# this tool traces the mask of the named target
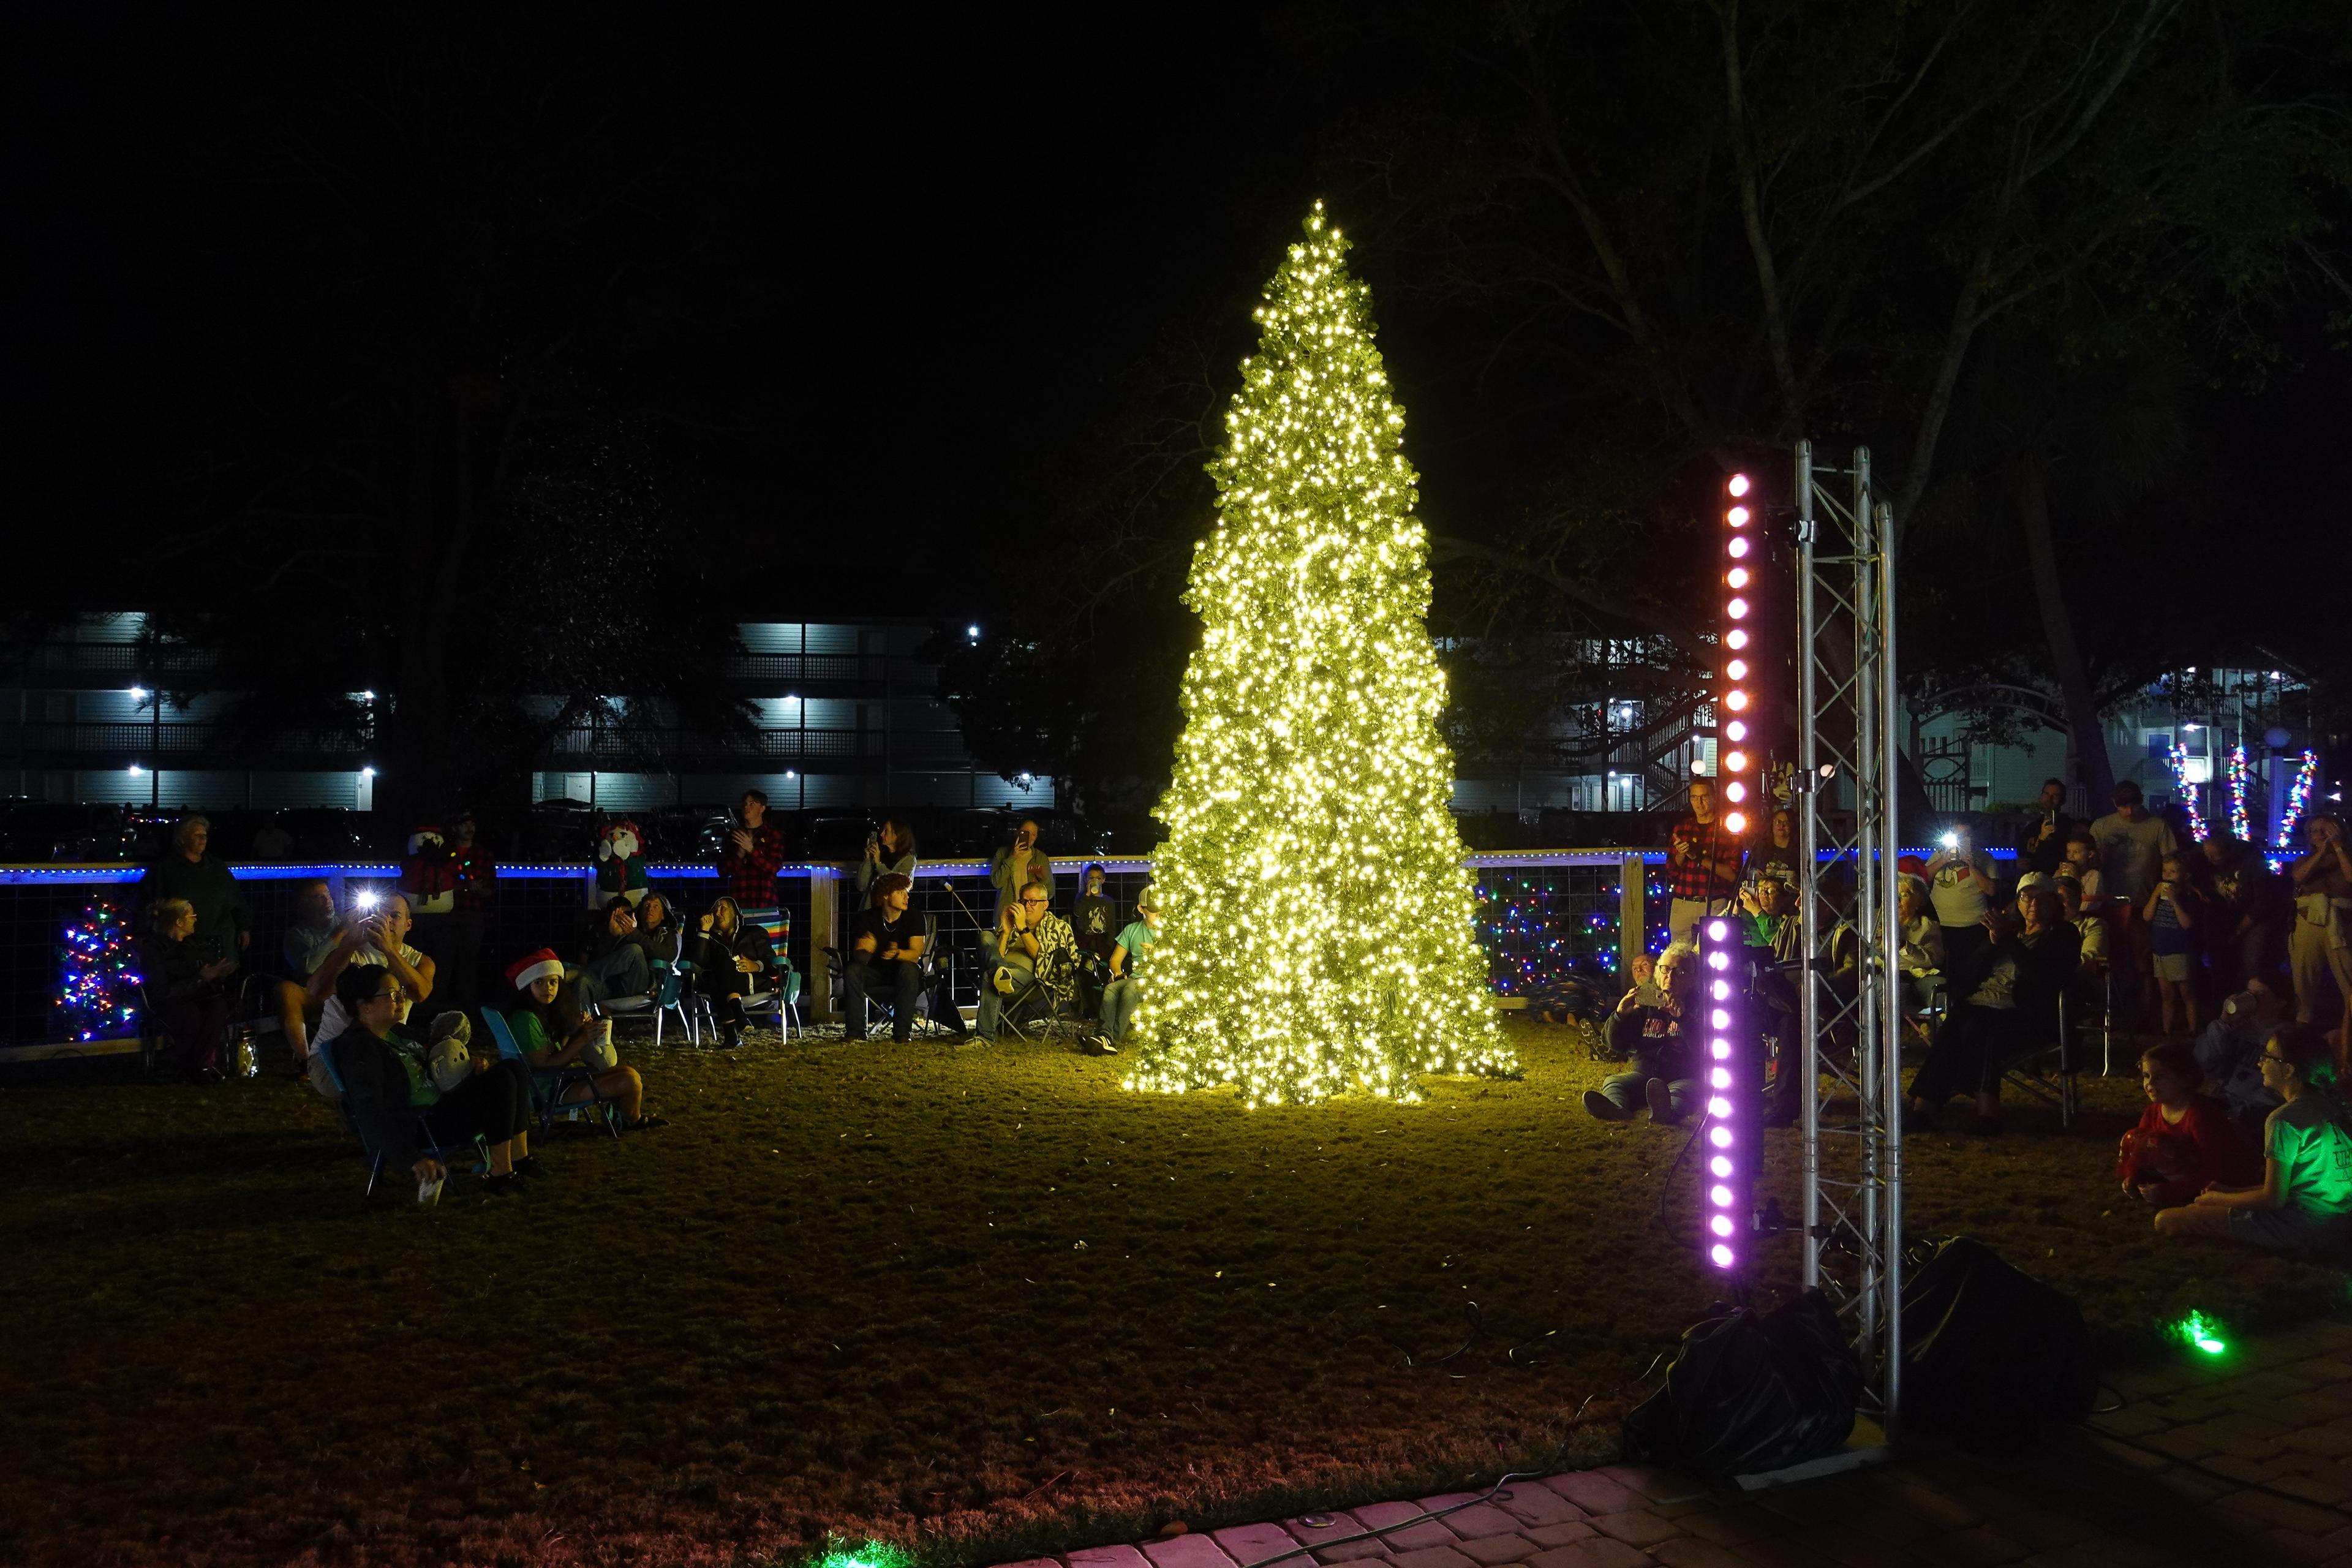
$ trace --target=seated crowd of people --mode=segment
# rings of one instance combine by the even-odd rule
[[[2352,851],[2334,817],[2309,820],[2305,850],[2280,875],[2255,847],[2221,831],[2186,850],[2171,825],[2147,810],[2136,784],[2117,784],[2112,815],[2079,824],[2063,813],[2063,785],[2052,780],[2017,854],[2012,884],[1963,822],[1900,879],[1898,971],[1903,1012],[1927,1046],[1906,1091],[1906,1128],[1932,1131],[1954,1098],[1973,1100],[1969,1131],[1997,1134],[2003,1076],[2058,1047],[2068,1027],[2093,1019],[2160,1037],[2139,1058],[2149,1108],[2125,1143],[2118,1174],[2125,1191],[2155,1209],[2158,1234],[2231,1238],[2265,1247],[2323,1249],[2352,1245],[2352,1119],[2341,1090],[2352,1019]],[[1818,895],[1782,809],[1753,846],[1728,833],[1717,816],[1711,786],[1699,780],[1670,839],[1671,943],[1653,961],[1641,959],[1602,1031],[1606,1054],[1627,1066],[1583,1097],[1587,1112],[1602,1121],[1683,1121],[1700,1100],[1695,1029],[1706,917],[1729,917],[1757,996],[1788,1015],[1767,1026],[1783,1045],[1793,1039],[1794,994],[1786,975],[1803,960],[1800,900]],[[1857,954],[1854,933],[1822,900],[1813,966],[1851,996]],[[1766,1125],[1794,1121],[1792,1052],[1780,1054],[1761,1101]]]
[[[274,968],[253,962],[253,910],[226,862],[209,852],[209,823],[194,815],[178,825],[170,850],[145,873],[143,974],[153,1026],[171,1037],[192,1080],[219,1082],[235,1020],[273,1016],[299,1076],[346,1110],[369,1147],[401,1164],[433,1165],[415,1146],[420,1133],[438,1146],[484,1144],[493,1192],[533,1174],[527,1122],[548,1105],[607,1104],[625,1130],[663,1125],[645,1106],[643,1079],[614,1051],[612,1014],[659,1004],[667,980],[707,1009],[720,1049],[741,1046],[750,1003],[773,1003],[792,978],[773,935],[784,841],[761,794],[750,792],[715,863],[720,890],[700,914],[680,916],[670,894],[635,879],[592,911],[569,957],[541,946],[507,965],[505,998],[478,1010],[471,985],[452,990],[438,961],[412,943],[419,905],[439,919],[464,911],[463,894],[495,876],[487,858],[453,874],[404,872],[400,891],[363,894],[341,911],[325,879],[299,883]],[[929,997],[932,1020],[957,1035],[994,1040],[1008,1010],[1040,1005],[1096,1021],[1084,1038],[1094,1050],[1114,1050],[1135,1010],[1137,967],[1158,931],[1157,910],[1148,890],[1121,927],[1100,865],[1088,867],[1069,919],[1052,911],[1053,869],[1031,820],[992,860],[996,923],[980,931],[981,998],[970,1030],[940,976]],[[911,830],[897,820],[884,822],[853,874],[860,902],[839,952],[850,1039],[865,1039],[869,1004],[889,1016],[894,1039],[911,1037],[931,928],[909,909],[919,855]],[[477,1014],[500,1048],[475,1050]],[[472,942],[457,963],[473,968],[479,922],[461,930]],[[460,847],[474,845],[470,816],[462,821]]]

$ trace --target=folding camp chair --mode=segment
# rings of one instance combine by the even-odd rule
[[[2004,1059],[2000,1080],[2058,1109],[2062,1128],[2070,1128],[2079,1114],[2074,999],[2062,990],[2058,1001],[2058,1028],[2056,1043],[2025,1050]]]
[[[370,1148],[351,1110],[345,1086],[333,1051],[322,1047],[319,1058],[336,1093],[338,1109],[345,1127],[362,1145],[370,1159],[370,1171],[363,1195],[371,1197],[383,1164],[383,1151]],[[414,1141],[437,1161],[446,1165],[451,1163],[447,1151],[439,1142],[431,1127],[427,1111],[412,1106],[405,1112],[410,1116]],[[478,1134],[472,1141],[478,1171],[488,1167],[488,1156],[485,1139]]]
[[[937,916],[927,913],[923,918],[924,953],[917,962],[917,994],[914,1022],[928,1021],[940,1029],[950,1028],[936,1016],[940,1003]],[[827,961],[828,979],[832,993],[846,1002],[846,975],[847,955],[839,949],[827,946],[824,951]],[[870,1034],[884,1008],[870,996],[866,999],[866,1016],[859,1021],[863,1031]]]
[[[274,1011],[262,1015],[256,997],[260,977],[247,972],[239,977],[232,1007],[223,1069],[229,1077],[252,1078],[258,1076],[261,1034],[283,1031]],[[164,1053],[177,1049],[177,1042],[164,1024],[142,980],[137,986],[142,1077],[152,1082]]]
[[[605,1130],[617,1141],[621,1130],[614,1101],[595,1087],[595,1074],[583,1066],[575,1065],[551,1069],[531,1068],[533,1107],[539,1113],[542,1131],[549,1131],[559,1114],[585,1112],[593,1117],[599,1109]],[[519,1045],[504,1015],[486,1007],[481,1014],[502,1057],[530,1065]],[[566,1100],[563,1097],[574,1084],[585,1084],[591,1097],[583,1100]]]
[[[746,924],[758,926],[768,934],[775,963],[765,976],[762,989],[740,994],[738,1000],[748,1020],[755,1015],[772,1015],[782,1034],[789,1039],[793,1024],[799,1022],[798,1004],[801,994],[801,980],[789,960],[790,915],[780,909],[741,909],[740,917]]]
[[[610,997],[593,1006],[594,1015],[617,1020],[650,1016],[654,1025],[654,1043],[657,1047],[662,1042],[665,1016],[675,1014],[688,1035],[690,1044],[698,1044],[700,1035],[685,1002],[687,972],[668,960],[655,960],[651,962],[657,984],[654,995]]]

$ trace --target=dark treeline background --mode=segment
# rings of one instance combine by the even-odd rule
[[[626,723],[655,698],[716,725],[730,714],[695,676],[737,617],[914,613],[990,630],[949,672],[976,752],[1005,771],[1057,773],[1101,809],[1148,805],[1166,767],[1191,622],[1178,591],[1213,502],[1202,469],[1244,353],[1254,292],[1317,194],[1360,243],[1438,549],[1438,631],[1477,637],[1455,666],[1455,740],[1475,759],[1599,693],[1575,649],[1596,633],[1659,638],[1658,697],[1688,684],[1714,485],[1728,465],[1776,471],[1791,439],[1869,443],[1903,525],[1906,676],[1922,691],[2029,677],[2085,716],[2168,664],[2273,655],[2341,686],[2347,557],[2336,449],[2347,424],[2347,9],[2326,0],[1483,4],[1301,3],[1123,15],[815,24],[769,34],[578,12],[557,29],[501,16],[89,8],[10,20],[5,392],[19,573],[15,634],[78,607],[150,607],[161,633],[225,645],[271,721],[356,724],[345,691],[385,692],[386,786],[422,807],[521,776],[546,725],[520,700],[550,691]]]

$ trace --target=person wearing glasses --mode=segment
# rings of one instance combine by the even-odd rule
[[[2158,1236],[2226,1239],[2269,1249],[2323,1252],[2340,1247],[2352,1237],[2352,1126],[2347,1126],[2346,1110],[2329,1093],[2310,1082],[2314,1068],[2332,1058],[2323,1035],[2305,1025],[2285,1025],[2264,1046],[2260,1063],[2263,1083],[2281,1097],[2282,1104],[2268,1117],[2263,1129],[2264,1176],[2260,1185],[2236,1187],[2210,1184],[2188,1203],[2158,1211],[2153,1221]]]
[[[982,933],[982,975],[973,1029],[982,1044],[995,1042],[1004,999],[1018,994],[1032,977],[1059,1004],[1074,1000],[1076,952],[1075,934],[1067,922],[1049,910],[1049,887],[1044,880],[1032,880],[1022,887],[1019,897],[1004,904],[994,930]]]
[[[396,1033],[406,994],[401,981],[381,965],[350,965],[336,979],[336,994],[350,1023],[317,1048],[341,1077],[346,1107],[367,1148],[381,1152],[388,1166],[409,1169],[422,1184],[443,1179],[440,1163],[417,1149],[412,1138],[412,1111],[424,1111],[434,1137],[446,1146],[462,1146],[479,1136],[486,1145],[491,1173],[480,1184],[488,1194],[511,1194],[524,1180],[517,1163],[531,1170],[526,1133],[532,1112],[527,1077],[477,1058],[471,1073],[450,1091],[439,1090],[419,1051]]]

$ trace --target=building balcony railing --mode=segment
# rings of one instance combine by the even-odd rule
[[[247,745],[244,733],[213,722],[167,720],[159,724],[151,721],[104,722],[62,721],[0,723],[0,756],[31,755],[108,759],[158,757],[170,758],[257,750],[269,754],[353,756],[369,748],[366,741],[345,731],[312,730],[273,731],[257,747]]]
[[[835,760],[887,761],[893,768],[968,767],[971,764],[957,731],[787,728],[730,733],[677,729],[641,730],[583,727],[556,732],[541,752],[549,763],[639,763],[656,759],[669,767],[753,760],[794,763]],[[135,762],[186,763],[191,758],[212,758],[248,765],[257,758],[283,759],[289,766],[311,758],[355,767],[374,749],[372,741],[347,731],[295,730],[270,732],[256,740],[248,732],[214,722],[169,720],[163,721],[0,723],[0,757],[96,766]]]

